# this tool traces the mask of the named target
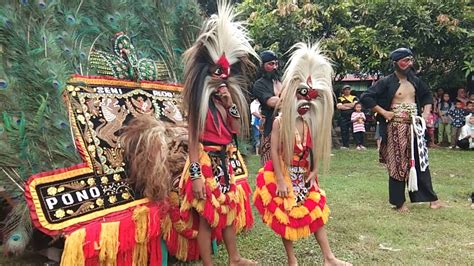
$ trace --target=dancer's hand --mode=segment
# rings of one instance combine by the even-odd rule
[[[201,200],[206,198],[206,193],[203,179],[201,178],[199,178],[192,181],[192,188],[193,194],[195,199]]]
[[[233,101],[230,93],[227,86],[222,86],[217,89],[217,95],[222,103],[223,106],[227,109],[231,107],[233,103]]]
[[[287,184],[286,183],[283,178],[277,178],[277,196],[284,198],[288,197],[289,192],[289,188]]]
[[[388,111],[384,111],[386,112],[382,112],[384,113],[382,114],[387,121],[391,121],[392,120],[394,116],[394,112]]]
[[[311,171],[306,180],[307,184],[309,182],[311,187],[315,186],[314,187],[317,189],[315,190],[319,190],[319,187],[317,183],[317,172],[315,171]]]

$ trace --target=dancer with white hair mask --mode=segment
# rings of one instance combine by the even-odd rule
[[[289,265],[296,265],[297,261],[292,242],[313,234],[318,242],[322,251],[325,265],[347,265],[349,264],[336,258],[330,248],[324,226],[328,220],[329,209],[326,203],[326,194],[318,185],[318,162],[322,160],[322,166],[327,169],[330,156],[331,142],[331,128],[332,116],[334,111],[333,92],[331,83],[333,71],[328,59],[321,54],[318,45],[309,46],[303,43],[299,43],[293,46],[293,52],[283,77],[282,95],[278,105],[280,113],[274,120],[271,135],[271,158],[259,172],[256,181],[257,185],[254,195],[254,204],[261,215],[263,222],[282,238],[287,255]]]

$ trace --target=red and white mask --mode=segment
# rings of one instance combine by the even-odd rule
[[[318,96],[318,91],[314,88],[313,87],[311,77],[310,75],[307,79],[306,83],[301,83],[297,90],[296,94],[297,102],[297,108],[298,114],[302,116],[308,112],[311,106],[311,101],[315,100]]]

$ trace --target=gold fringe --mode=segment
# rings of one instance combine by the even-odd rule
[[[272,221],[273,213],[269,212],[271,211],[265,210],[265,213],[263,217],[263,221],[268,225],[270,226],[272,223]]]
[[[86,232],[85,228],[80,228],[82,229],[77,230],[69,235],[66,239],[64,248],[61,259],[61,265],[67,266],[74,265],[81,266],[85,264],[85,259],[83,249],[83,245],[85,240]]]
[[[133,254],[133,265],[147,265],[148,262],[147,243],[149,208],[145,206],[143,206],[135,209],[133,213],[133,218],[136,227],[135,236],[136,243],[135,248]]]
[[[324,208],[322,213],[322,217],[324,224],[326,224],[329,218],[330,209],[327,206],[327,204]]]
[[[286,227],[285,230],[285,239],[295,241],[301,238],[309,236],[311,233],[309,226],[305,226],[297,228]]]
[[[300,206],[292,208],[289,214],[289,216],[290,216],[297,219],[302,218],[308,214],[309,214],[309,210],[304,206]]]
[[[236,225],[237,231],[240,231],[246,224],[246,211],[252,211],[250,210],[246,210],[245,207],[244,200],[245,202],[245,192],[242,186],[237,186],[237,190],[240,197],[238,198],[240,199],[238,203],[239,205],[241,210],[242,210],[236,218]]]
[[[163,237],[164,239],[168,239],[171,232],[171,225],[172,227],[171,219],[169,214],[168,213],[162,221],[161,225],[161,229],[163,233]]]
[[[272,197],[267,188],[265,187],[263,187],[258,190],[260,190],[259,193],[262,200],[263,205],[266,206],[271,202],[272,198]]]
[[[99,259],[100,265],[111,266],[116,264],[116,259],[118,251],[118,235],[120,222],[111,222],[109,223],[105,223],[101,224],[101,230],[99,247],[100,249],[99,255]]]
[[[265,183],[266,184],[274,183],[276,180],[273,173],[268,171],[267,172],[263,172],[265,173],[263,174]]]
[[[186,260],[187,256],[188,248],[188,242],[189,240],[185,238],[181,235],[178,235],[178,240],[177,238],[178,244],[178,245],[176,257],[180,260]]]
[[[286,213],[281,210],[282,209],[277,208],[275,211],[274,215],[280,223],[287,225],[289,223],[289,219]]]

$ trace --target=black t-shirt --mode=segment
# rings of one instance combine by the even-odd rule
[[[261,108],[261,114],[265,116],[264,131],[264,136],[268,136],[271,133],[274,116],[274,108],[267,105],[267,100],[274,96],[275,96],[274,91],[273,85],[273,81],[262,77],[255,82],[252,91],[253,96],[259,100]]]

